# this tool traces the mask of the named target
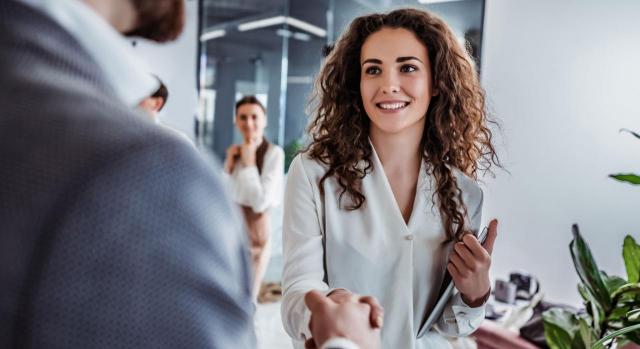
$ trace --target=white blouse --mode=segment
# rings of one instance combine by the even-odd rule
[[[425,172],[424,163],[420,171],[413,211],[408,224],[405,223],[381,164],[374,149],[372,157],[372,171],[362,180],[362,190],[366,200],[361,209],[350,211],[339,208],[340,187],[335,179],[327,179],[324,183],[324,198],[320,193],[319,182],[326,170],[325,166],[303,154],[296,157],[290,166],[284,200],[283,244],[284,256],[282,317],[285,329],[292,338],[296,348],[303,348],[304,339],[310,337],[308,326],[310,314],[304,303],[304,294],[313,289],[326,293],[337,288],[343,288],[358,294],[375,296],[384,308],[385,316],[382,337],[383,348],[450,348],[449,344],[443,336],[465,336],[476,330],[484,318],[484,306],[472,309],[463,302],[458,292],[451,298],[437,324],[421,338],[417,338],[420,328],[436,301],[438,289],[444,277],[452,244],[442,245],[446,237],[437,207],[432,202],[433,178]],[[455,169],[456,179],[468,211],[469,228],[477,230],[481,224],[482,191],[476,182]]]
[[[284,179],[284,151],[278,145],[270,144],[268,149],[265,154],[263,163],[262,174],[259,173],[257,166],[245,166],[239,161],[237,161],[230,175],[230,185],[231,197],[237,204],[251,207],[255,213],[263,212],[270,208],[279,204],[282,197],[282,190]]]

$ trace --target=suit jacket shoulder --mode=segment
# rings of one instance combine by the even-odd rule
[[[101,348],[124,347],[253,347],[248,258],[243,231],[212,167],[186,142],[154,125],[117,100],[96,65],[77,42],[61,28],[40,14],[14,1],[0,1],[0,61],[0,160],[0,279],[0,347],[82,347]]]

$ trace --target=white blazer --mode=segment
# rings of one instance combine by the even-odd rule
[[[339,208],[340,187],[335,179],[327,179],[324,183],[324,198],[320,193],[319,182],[326,170],[325,166],[303,154],[297,156],[290,165],[284,201],[283,244],[284,261],[282,317],[285,329],[292,338],[295,348],[303,348],[303,340],[311,336],[308,328],[310,313],[303,302],[305,293],[313,289],[326,293],[337,288],[343,288],[358,294],[375,296],[384,308],[385,316],[382,337],[383,348],[450,348],[444,336],[465,336],[476,330],[484,318],[484,307],[470,308],[462,300],[457,290],[436,325],[421,338],[417,338],[420,328],[436,301],[438,289],[443,280],[452,244],[442,245],[446,237],[437,207],[432,204],[433,178],[421,167],[413,210],[408,225],[403,219],[375,149],[372,156],[372,171],[362,180],[362,190],[367,200],[359,210],[350,211]],[[482,191],[475,181],[456,169],[455,174],[468,214],[469,228],[477,230],[480,226],[483,196]]]

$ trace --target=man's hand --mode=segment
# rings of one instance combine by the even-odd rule
[[[497,229],[498,221],[495,219],[490,222],[486,240],[482,246],[479,242],[476,237],[471,234],[467,234],[462,238],[462,242],[455,243],[447,269],[451,276],[456,287],[460,292],[465,303],[471,307],[477,307],[483,304],[488,297],[490,291],[490,287],[489,271],[491,263],[491,256],[495,240],[497,236]]]
[[[311,312],[311,319],[309,325],[313,338],[309,339],[305,344],[305,348],[321,348],[324,343],[328,340],[335,337],[342,337],[350,340],[363,349],[376,349],[380,348],[380,329],[372,327],[370,318],[372,308],[368,303],[345,299],[343,303],[338,303],[316,291],[310,291],[305,296],[305,303]]]
[[[370,320],[371,326],[375,328],[382,328],[383,324],[384,310],[375,297],[371,296],[359,296],[352,293],[345,289],[337,289],[327,295],[327,296],[336,303],[340,304],[351,301],[352,302],[358,302],[367,304],[371,307]]]

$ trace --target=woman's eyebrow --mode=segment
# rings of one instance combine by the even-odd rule
[[[405,62],[411,60],[416,60],[422,63],[424,63],[421,60],[416,57],[412,56],[406,56],[404,57],[398,57],[396,60],[397,63],[400,63]]]
[[[370,58],[371,59],[366,59],[366,60],[362,62],[362,66],[363,65],[367,63],[378,64],[382,64],[382,61],[380,59]]]
[[[411,60],[416,60],[424,64],[419,58],[412,56],[401,56],[403,57],[398,57],[396,60],[397,63],[400,63],[405,62]],[[362,65],[369,63],[372,64],[382,64],[382,60],[374,58],[370,58],[362,62]]]

